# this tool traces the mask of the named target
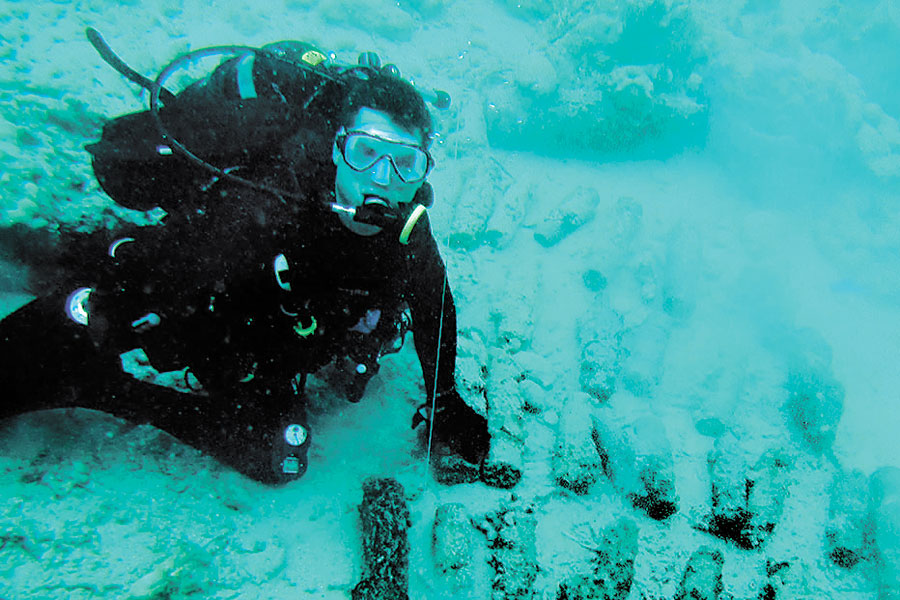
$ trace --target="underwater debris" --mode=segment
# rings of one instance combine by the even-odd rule
[[[825,530],[826,543],[830,559],[837,565],[844,568],[852,568],[862,560],[866,559],[871,550],[867,537],[869,520],[867,479],[859,470],[849,473],[838,473],[830,489],[829,520]]]
[[[540,220],[535,229],[534,236],[535,240],[544,247],[550,247],[556,245],[574,232],[594,219],[600,200],[599,194],[596,189],[580,186],[558,203],[554,204],[548,213]]]
[[[474,528],[462,504],[450,503],[439,506],[436,511],[432,535],[432,552],[436,571],[441,582],[440,587],[450,593],[457,595],[471,588],[474,580],[474,561],[477,532]]]
[[[553,451],[552,466],[555,481],[562,487],[581,495],[587,494],[603,472],[601,461],[592,438],[592,423],[591,414],[593,409],[591,399],[587,394],[578,393],[568,399],[560,415],[557,433],[557,440]]]
[[[622,316],[604,303],[597,303],[590,312],[578,321],[578,336],[581,347],[581,354],[579,382],[582,390],[601,402],[605,402],[615,393],[623,361],[627,354],[622,345],[622,338],[624,327]]]
[[[368,478],[363,484],[363,498],[359,508],[363,537],[363,555],[365,566],[365,576],[352,590],[352,600],[405,600],[408,596],[408,579],[409,545],[407,534],[410,523],[410,514],[403,487],[393,478]]]
[[[506,506],[488,514],[476,525],[487,537],[491,551],[491,557],[489,562],[495,573],[492,588],[492,600],[524,600],[532,598],[532,587],[536,579],[538,570],[536,543],[536,519],[533,506]]]
[[[485,482],[495,487],[510,488],[516,485],[521,478],[524,465],[523,451],[525,442],[524,409],[518,386],[521,378],[521,370],[506,353],[502,353],[491,362],[488,376],[487,399],[488,407],[487,414],[488,428],[491,438],[489,454],[484,462],[482,475]]]
[[[593,599],[616,600],[625,600],[630,594],[635,572],[634,561],[638,551],[638,528],[632,519],[622,518],[598,532],[592,525],[582,524],[577,534],[569,537],[593,554],[591,561],[592,567],[590,573],[574,575],[559,585],[556,600],[588,600]]]
[[[711,482],[712,512],[707,525],[699,527],[719,537],[733,541],[744,549],[753,549],[762,545],[774,531],[783,511],[784,501],[788,494],[788,481],[786,477],[787,460],[782,450],[773,450],[762,455],[752,467],[742,453],[736,437],[730,433],[718,439],[708,459]]]
[[[202,592],[209,583],[216,580],[215,573],[211,572],[211,564],[212,560],[211,549],[221,543],[218,538],[203,547],[187,542],[180,543],[179,548],[169,556],[162,560],[150,571],[132,583],[123,596],[124,600],[157,600],[161,598],[181,597]]]
[[[795,427],[815,452],[823,452],[829,450],[833,444],[838,425],[842,415],[845,395],[844,388],[827,369],[817,362],[816,366],[810,366],[792,371],[785,386],[789,395],[783,407],[790,424]]]
[[[635,508],[640,509],[653,519],[664,520],[677,511],[678,498],[675,484],[674,463],[671,446],[662,421],[655,417],[647,416],[640,418],[627,426],[615,430],[610,414],[599,411],[593,414],[594,422],[593,439],[606,472],[617,489],[627,497]]]
[[[707,546],[703,546],[692,554],[687,564],[676,594],[673,600],[717,600],[723,591],[722,574],[724,559],[723,553]]]

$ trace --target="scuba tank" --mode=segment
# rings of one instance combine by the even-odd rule
[[[205,203],[214,201],[212,195],[184,193],[188,190],[206,191],[219,181],[226,180],[285,196],[285,192],[270,190],[264,185],[240,177],[241,170],[279,146],[300,129],[311,129],[311,138],[326,136],[334,116],[332,107],[339,89],[336,83],[337,68],[330,64],[324,55],[303,42],[280,42],[260,49],[238,46],[207,48],[178,57],[152,81],[134,72],[118,59],[95,30],[89,29],[88,36],[103,58],[121,73],[150,92],[150,106],[148,110],[119,117],[106,123],[99,142],[87,146],[98,182],[117,203],[138,210],[148,210],[158,206],[169,212],[206,208]],[[206,77],[193,83],[177,95],[166,89],[165,84],[175,72],[201,57],[233,54]]]

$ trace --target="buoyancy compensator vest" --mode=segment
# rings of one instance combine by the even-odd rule
[[[159,207],[167,211],[202,209],[212,199],[205,194],[217,181],[226,180],[290,199],[291,193],[242,176],[253,171],[253,161],[271,159],[273,151],[291,139],[292,165],[329,158],[335,126],[334,121],[345,85],[344,75],[359,69],[377,69],[399,75],[396,65],[382,65],[374,53],[361,53],[358,65],[342,65],[310,43],[285,40],[262,47],[224,46],[200,49],[178,57],[151,80],[134,71],[118,58],[96,30],[88,27],[87,36],[102,58],[127,78],[148,90],[150,109],[116,118],[104,125],[100,141],[87,146],[97,180],[108,195],[121,205],[141,211]],[[175,94],[165,87],[172,74],[204,58],[216,56],[227,57],[208,75]],[[435,108],[447,108],[451,102],[448,93],[438,90],[420,92]],[[424,184],[421,205],[431,206],[430,185]]]
[[[243,181],[237,167],[250,165],[258,156],[267,155],[301,129],[309,131],[309,139],[314,140],[317,132],[324,135],[332,126],[333,111],[340,88],[337,77],[340,70],[326,55],[304,42],[281,42],[260,48],[229,46],[204,49],[179,57],[163,70],[155,81],[146,80],[119,61],[94,30],[89,30],[89,37],[104,58],[118,70],[150,91],[150,109],[115,118],[104,126],[100,141],[88,146],[95,174],[102,188],[118,203],[137,210],[148,210],[158,206],[168,211],[201,207],[184,206],[186,202],[204,202],[203,193],[185,194],[186,190],[202,191],[219,178]],[[165,89],[165,82],[176,70],[201,57],[218,55],[232,55],[206,77],[193,83],[176,95]],[[266,187],[248,180],[250,187]]]

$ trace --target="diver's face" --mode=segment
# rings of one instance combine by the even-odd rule
[[[362,170],[358,170],[350,166],[344,156],[343,150],[349,151],[345,140],[343,149],[340,144],[343,134],[361,134],[374,143],[379,154],[385,149],[390,150],[391,142],[398,144],[397,149],[398,160],[405,160],[403,154],[409,151],[409,146],[422,147],[422,137],[401,127],[384,112],[364,107],[360,109],[351,125],[340,132],[333,146],[333,161],[336,166],[335,195],[337,204],[350,208],[356,208],[365,204],[381,203],[395,210],[402,204],[411,202],[424,179],[410,183],[403,180],[399,175],[392,156],[374,154],[375,162]],[[382,229],[378,226],[356,222],[348,214],[338,213],[345,227],[360,235],[374,235]]]

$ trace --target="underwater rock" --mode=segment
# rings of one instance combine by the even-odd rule
[[[717,600],[723,591],[722,572],[724,557],[720,551],[704,546],[694,552],[687,563],[683,577],[678,587],[674,600]]]
[[[474,578],[473,574],[475,553],[477,541],[477,534],[462,504],[448,503],[438,507],[435,514],[432,536],[432,551],[435,567],[439,580],[437,587],[454,596],[460,595],[472,587]]]
[[[871,475],[869,482],[870,515],[873,529],[872,533],[879,573],[879,600],[900,600],[900,467],[885,467],[877,470]]]
[[[560,415],[557,432],[557,440],[553,451],[552,464],[553,473],[557,484],[578,494],[587,494],[602,472],[602,464],[592,437],[592,420],[591,415],[593,408],[590,398],[587,394],[576,394],[567,401]]]
[[[365,576],[352,590],[352,600],[405,600],[408,596],[408,576],[409,544],[407,534],[410,524],[410,513],[402,486],[393,478],[370,478],[363,482],[363,498],[359,508],[363,538],[363,557],[365,565]]]
[[[868,509],[868,498],[867,479],[860,471],[849,473],[839,473],[830,488],[829,520],[825,530],[826,542],[829,556],[834,563],[845,568],[850,568],[866,558],[868,551],[867,535]]]
[[[785,385],[789,396],[783,408],[791,425],[798,429],[804,438],[816,452],[822,452],[831,448],[843,410],[845,392],[843,387],[821,363],[814,366],[806,366],[792,370]]]
[[[593,439],[605,470],[617,489],[626,495],[634,507],[643,511],[652,518],[663,521],[677,510],[678,497],[676,491],[672,450],[662,421],[655,417],[647,416],[617,430],[603,412],[594,412],[593,417]]]
[[[634,562],[638,551],[638,529],[633,520],[623,518],[598,533],[591,528],[584,539],[576,539],[577,542],[592,553],[590,573],[574,575],[559,585],[556,600],[589,600],[593,599],[616,600],[624,600],[629,596],[635,572]]]
[[[373,0],[332,0],[328,2],[318,2],[323,19],[338,26],[345,25],[349,14],[364,14],[367,31],[374,35],[378,35],[396,42],[409,41],[418,28],[415,19],[401,8],[401,4],[397,3],[384,4]]]
[[[491,551],[490,564],[495,571],[492,596],[492,600],[530,600],[532,596],[532,587],[536,579],[538,570],[536,540],[536,520],[533,507],[506,506],[488,514],[476,525],[487,537]]]
[[[696,430],[699,434],[707,437],[716,438],[720,437],[728,431],[728,427],[719,419],[715,417],[704,417],[697,420],[694,425]]]
[[[545,52],[532,48],[519,56],[514,65],[514,80],[518,88],[528,95],[545,95],[554,92],[560,83],[557,70]]]
[[[489,99],[484,109],[490,145],[517,150],[540,150],[551,155],[571,156],[586,152],[592,155],[646,151],[649,155],[664,156],[697,142],[707,127],[708,107],[698,94],[683,87],[676,95],[657,94],[656,90],[666,84],[670,71],[657,65],[629,65],[583,79],[568,73],[557,74],[558,83],[551,92],[534,97],[527,81],[515,88],[498,84],[485,92]],[[585,91],[576,91],[575,85],[585,85]]]
[[[586,288],[591,291],[599,293],[605,290],[608,284],[608,280],[603,274],[603,273],[596,269],[589,269],[582,273],[582,280]]]
[[[558,203],[554,204],[550,211],[540,220],[535,229],[534,237],[543,247],[552,247],[567,237],[579,228],[590,222],[595,216],[600,197],[596,189],[580,186]]]
[[[781,450],[765,452],[752,466],[740,447],[737,438],[730,432],[716,440],[715,446],[708,458],[708,463],[711,481],[712,512],[707,529],[716,536],[731,540],[746,549],[757,548],[767,540],[780,519],[788,492],[788,481],[786,475],[788,461]]]
[[[582,4],[577,10],[564,11],[541,2],[515,3],[515,14],[549,15],[553,18],[537,17],[545,23],[548,48],[542,52],[548,57],[567,57],[546,65],[540,56],[530,57],[529,68],[499,78],[487,88],[484,115],[491,144],[521,150],[538,150],[543,154],[577,156],[644,151],[653,155],[670,155],[692,144],[701,143],[707,129],[708,109],[701,77],[696,73],[704,55],[692,46],[699,35],[689,13],[675,3],[658,0],[650,2]]]
[[[621,371],[623,359],[625,355],[621,342],[623,323],[621,315],[605,304],[601,304],[591,309],[590,313],[578,321],[578,337],[581,348],[581,356],[579,381],[582,390],[601,402],[607,401],[616,390],[617,379]]]

